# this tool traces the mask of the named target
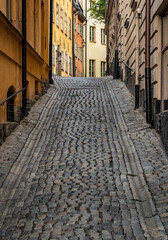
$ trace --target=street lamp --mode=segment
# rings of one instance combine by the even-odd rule
[[[99,12],[100,10],[100,6],[97,2],[96,8],[96,12]]]

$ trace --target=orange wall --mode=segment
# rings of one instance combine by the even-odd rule
[[[22,88],[22,38],[21,31],[22,25],[21,21],[22,19],[21,8],[22,10],[21,0],[12,0],[11,16],[12,18],[8,20],[6,17],[6,1],[0,1],[0,102],[6,99],[8,90],[12,85],[16,91],[23,89]],[[35,100],[35,81],[38,81],[38,92],[42,91],[41,90],[41,82],[48,81],[49,77],[49,66],[48,68],[49,60],[49,36],[48,23],[49,19],[48,4],[49,0],[43,0],[43,5],[41,0],[36,0],[36,17],[35,21],[36,27],[34,32],[34,0],[28,0],[27,3],[27,42],[28,40],[27,49],[27,79],[28,83],[27,94],[27,98],[31,100]],[[0,106],[0,122],[6,122],[7,118],[6,107],[6,103],[4,106]],[[19,93],[15,98],[14,102],[16,106],[22,106],[22,93]]]
[[[76,25],[75,38],[75,42],[77,45],[77,46],[81,48],[82,46],[83,38],[78,32],[78,22],[80,26],[83,25],[83,20],[77,15],[75,16],[76,20]],[[78,60],[78,57],[75,57],[75,67],[77,67],[77,77],[78,75],[78,71],[83,74],[83,47],[82,49],[82,60],[81,62],[79,58]],[[78,54],[76,55],[78,56]],[[77,51],[78,53],[78,50]]]

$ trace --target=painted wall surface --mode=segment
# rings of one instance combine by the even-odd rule
[[[101,77],[101,62],[106,62],[106,46],[105,44],[101,44],[101,29],[104,29],[105,27],[104,23],[102,23],[96,22],[93,18],[92,20],[88,11],[87,13],[87,20],[88,18],[87,25],[87,77],[89,77],[89,60],[95,60],[95,77]],[[91,42],[90,39],[90,27],[92,26],[96,28],[96,40],[95,42]],[[87,0],[87,9],[91,8],[90,7],[90,1]]]
[[[18,91],[22,89],[22,37],[21,33],[22,25],[22,0],[12,0],[11,3],[11,8],[7,9],[6,1],[0,1],[0,74],[0,103],[7,98],[7,93],[9,88],[12,87],[13,93]],[[27,2],[27,72],[27,99],[31,102],[35,101],[36,94],[42,91],[42,86],[48,83],[49,75],[49,48],[48,43],[49,39],[48,28],[48,5],[49,7],[48,0],[37,0],[35,1],[31,0]],[[0,106],[0,122],[7,122],[7,105],[6,103],[2,106]],[[22,94],[20,93],[15,96],[14,103],[15,107],[21,110],[22,104]]]
[[[61,54],[61,75],[64,76],[68,76],[72,75],[72,1],[70,0],[54,0],[53,7],[53,58],[53,63],[52,61],[53,67],[53,73],[57,75],[56,65],[58,60],[57,55],[58,47]],[[66,25],[65,23],[65,19],[67,15],[67,33],[65,30]],[[63,12],[62,18],[61,16],[61,12]],[[71,65],[70,62],[70,58],[71,60]]]
[[[146,14],[146,1],[144,0],[135,1],[127,0],[128,1],[120,0],[118,2],[118,13],[120,13],[120,17],[118,17],[118,30],[117,34],[118,38],[118,46],[120,65],[120,72],[123,79],[130,90],[134,94],[134,90],[135,84],[138,84],[140,88],[140,106],[144,112],[146,107],[145,72],[145,32],[146,28],[145,24]],[[168,35],[167,31],[168,19],[168,0],[163,0],[159,1],[153,0],[150,7],[151,15],[151,21],[150,25],[151,35],[151,49],[150,47],[151,54],[150,58],[151,62],[151,71],[152,93],[153,115],[153,120],[160,111],[168,110],[168,80],[166,76],[168,73],[168,69],[166,65],[166,60],[168,63],[168,51],[166,46],[168,45]],[[108,5],[106,14],[107,18],[106,25],[106,33],[109,34],[108,49],[110,65],[112,70],[112,67],[115,50],[115,37],[114,18],[115,6],[114,1],[106,2],[110,4]],[[124,63],[127,63],[133,71],[128,75],[128,69]],[[141,15],[137,15],[137,9],[140,14]],[[138,56],[137,53],[137,48],[138,50]]]
[[[77,14],[75,16],[76,11],[77,12],[74,8],[74,13],[76,21],[75,20],[76,26],[74,27],[75,31],[75,44],[74,49],[75,47],[75,75],[76,77],[80,77],[83,76],[83,25],[85,21],[84,19]]]

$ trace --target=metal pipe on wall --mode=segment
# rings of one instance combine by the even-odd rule
[[[145,51],[145,77],[146,95],[146,120],[148,124],[152,124],[152,104],[151,87],[151,75],[150,58],[150,0],[146,0],[146,29],[145,44],[146,42]]]
[[[118,0],[115,0],[115,51],[114,66],[114,78],[118,78],[119,76],[118,71],[119,67],[118,54],[118,35],[117,37],[118,33],[118,25],[117,21],[118,5]]]
[[[139,24],[140,14],[139,9],[137,9],[136,16],[135,15],[136,23],[136,44],[135,49],[136,47],[136,64],[135,79],[135,109],[139,108],[139,92],[140,88],[139,83],[139,53],[140,49],[139,40]]]
[[[87,0],[85,0],[85,15],[86,19],[85,32],[85,77],[87,77]]]
[[[53,84],[52,73],[52,42],[53,28],[52,23],[53,25],[53,0],[50,0],[50,37],[49,52],[49,65],[50,69],[49,74],[49,83],[52,84]]]
[[[22,93],[22,111],[24,116],[27,116],[28,114],[26,110],[27,100],[26,92],[27,78],[27,44],[26,27],[26,0],[22,0],[22,33],[23,37],[22,44],[22,88],[25,89]]]

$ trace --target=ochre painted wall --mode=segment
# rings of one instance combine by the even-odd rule
[[[64,76],[68,76],[72,75],[72,63],[71,66],[71,75],[70,72],[69,61],[69,57],[71,57],[71,64],[72,62],[72,0],[54,0],[53,13],[54,13],[53,22],[53,51],[55,51],[54,56],[55,54],[55,59],[53,59],[53,73],[57,74],[56,69],[56,50],[59,44],[60,51],[61,51],[63,56],[61,65],[62,65],[61,75]],[[65,68],[66,70],[65,61],[65,55],[69,56],[68,57],[68,70],[66,73]],[[57,12],[56,14],[57,8],[57,3],[59,7],[59,26],[57,23]],[[61,30],[61,8],[63,11],[63,30]],[[65,14],[67,14],[67,36],[65,33]],[[71,20],[71,33],[69,36],[69,17]]]
[[[35,101],[35,93],[38,92],[40,93],[42,90],[41,86],[42,86],[44,82],[48,83],[49,77],[49,27],[49,13],[48,9],[49,5],[49,0],[35,0],[28,0],[27,3],[27,72],[27,99],[31,101]],[[21,10],[22,8],[22,0],[11,0],[11,9],[8,9],[11,13],[9,18],[7,20],[6,1],[0,1],[0,103],[7,98],[7,93],[9,88],[13,85],[14,93],[22,89],[22,34],[21,36],[22,22],[21,24],[22,16]],[[3,106],[0,106],[0,122],[7,122],[7,106],[6,102]],[[21,108],[22,106],[22,93],[19,93],[14,100],[14,105]],[[34,2],[36,3],[34,6]]]

